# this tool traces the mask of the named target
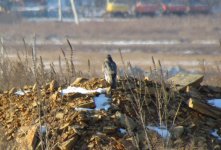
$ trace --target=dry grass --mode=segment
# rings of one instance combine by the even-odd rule
[[[35,33],[42,38],[46,39],[52,36],[63,37],[67,36],[70,38],[79,39],[83,40],[88,39],[100,40],[107,39],[114,39],[118,40],[125,39],[139,40],[144,39],[148,39],[152,40],[157,39],[190,39],[219,39],[221,30],[220,26],[221,16],[203,15],[201,16],[185,16],[181,17],[175,16],[168,16],[151,18],[133,19],[128,19],[116,21],[107,20],[104,22],[99,22],[93,21],[87,22],[83,22],[78,26],[72,23],[68,22],[63,23],[57,22],[28,22],[24,21],[13,24],[8,24],[0,23],[0,30],[1,36],[17,38],[26,37]]]
[[[50,55],[42,55],[43,57],[35,57],[34,52],[32,52],[33,56],[27,55],[31,53],[27,45],[24,45],[25,49],[22,53],[17,53],[16,58],[12,60],[6,55],[3,60],[0,64],[1,68],[1,75],[0,77],[1,83],[0,87],[3,87],[5,89],[9,89],[14,86],[19,87],[29,84],[37,83],[37,87],[39,87],[50,81],[54,79],[60,82],[60,85],[68,85],[78,76],[88,76],[89,72],[88,70],[93,70],[94,64],[93,63],[101,64],[101,60],[107,53],[99,53],[91,55],[85,58],[85,54],[81,56],[79,52],[74,50],[71,44],[67,40],[67,45],[66,49],[62,51],[60,56],[57,57],[58,65],[56,68],[53,62],[49,63],[50,68],[46,68],[45,61],[44,62],[45,57],[49,58]],[[155,88],[155,93],[154,98],[150,96],[145,97],[141,94],[133,95],[133,91],[131,91],[132,97],[130,101],[132,106],[129,110],[128,109],[129,113],[134,112],[136,117],[136,121],[140,124],[145,134],[145,136],[143,144],[146,144],[149,149],[151,149],[151,143],[149,135],[146,129],[146,125],[151,122],[148,117],[152,115],[150,109],[154,109],[158,117],[157,121],[160,125],[164,125],[168,128],[172,128],[175,123],[176,118],[176,114],[178,111],[180,106],[177,102],[174,96],[173,92],[167,89],[164,84],[164,79],[162,73],[163,68],[160,61],[156,62],[150,57],[153,75],[157,77],[157,81],[153,83],[153,88]],[[134,60],[134,58],[140,57],[143,61],[147,61],[147,57],[143,55],[140,55],[144,53],[135,52],[129,55],[122,53],[119,56],[119,53],[113,53],[114,57],[118,62],[122,68],[127,68],[126,64],[129,59]],[[127,78],[128,82],[124,86],[131,90],[130,86],[130,82],[137,86],[136,89],[144,90],[148,93],[147,87],[140,81],[133,78]],[[78,60],[84,60],[86,66],[84,70],[79,70],[76,65],[76,69],[74,61]],[[40,113],[42,110],[45,116],[45,111],[42,106],[44,105],[44,100],[42,100],[40,95],[36,98],[42,102],[39,104],[39,116],[42,117]],[[47,145],[41,149],[48,148],[48,143],[47,139],[43,139],[39,138]],[[169,141],[163,141],[163,147],[167,148]],[[138,142],[135,134],[134,138],[134,142],[135,146],[140,147],[135,143]],[[206,67],[202,65],[201,70],[206,73]],[[177,110],[172,113],[174,114],[169,114],[169,110]],[[160,70],[159,74],[156,74],[155,70]],[[100,70],[97,64],[97,68],[94,68],[94,70]],[[172,106],[167,105],[172,102],[174,105]],[[42,52],[41,50],[39,54],[39,52],[37,52],[39,56]],[[64,62],[64,64],[60,67],[58,66]],[[50,56],[57,56],[55,54],[54,54]],[[219,68],[217,67],[217,71],[219,72]],[[89,74],[94,77],[96,75]],[[127,73],[124,74],[128,77]],[[100,59],[97,59],[98,55]],[[43,123],[46,120],[42,120]],[[94,59],[91,58],[93,55]],[[181,55],[179,58],[181,59]],[[83,72],[84,74],[80,73]]]

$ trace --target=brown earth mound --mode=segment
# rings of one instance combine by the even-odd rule
[[[13,141],[15,146],[11,149],[60,149],[64,150],[77,149],[116,149],[120,150],[129,149],[165,149],[169,148],[182,149],[220,149],[220,139],[210,135],[216,128],[219,134],[220,130],[221,109],[206,104],[208,99],[217,98],[221,97],[221,89],[216,87],[200,86],[203,76],[194,76],[194,78],[187,76],[178,76],[166,81],[161,80],[157,81],[138,79],[129,77],[118,80],[118,85],[116,89],[110,89],[108,83],[102,79],[78,79],[72,85],[72,87],[81,87],[92,91],[84,93],[77,92],[65,93],[61,90],[66,87],[60,87],[56,81],[54,81],[42,87],[35,86],[26,86],[19,92],[14,88],[9,91],[2,92],[0,95],[0,121],[7,141]],[[110,108],[97,109],[99,105],[94,101],[100,96],[104,96],[108,101]],[[150,129],[159,127],[167,131],[167,136],[158,134]],[[182,78],[183,83],[174,78]],[[95,90],[102,87],[104,91]]]

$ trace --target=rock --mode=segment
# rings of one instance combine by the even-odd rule
[[[205,137],[199,136],[201,137],[195,137],[195,140],[197,144],[198,147],[199,145],[199,149],[206,149],[206,141],[207,141]]]
[[[178,126],[174,127],[171,131],[172,137],[176,138],[177,139],[181,137],[183,135],[184,131],[184,127],[182,126]]]
[[[75,86],[79,84],[81,84],[89,80],[85,78],[80,78],[82,77],[78,78],[71,84],[71,86]]]
[[[54,81],[51,81],[49,88],[49,91],[52,92],[56,91],[59,87],[59,85],[57,81],[56,80],[52,80]]]
[[[22,88],[25,90],[29,90],[29,86],[26,85]]]
[[[45,84],[47,85],[43,85],[40,87],[46,91],[49,90],[50,92],[50,83]]]
[[[108,95],[111,95],[111,87],[108,87],[106,91],[107,96]]]
[[[118,111],[117,111],[114,116],[117,120],[118,119],[119,122],[122,127],[126,129],[130,129],[132,132],[137,126],[137,124],[132,120],[134,119],[132,119],[126,115],[121,113]]]
[[[214,150],[220,150],[221,149],[220,145],[215,145],[214,148]]]
[[[32,91],[37,91],[37,84],[35,83],[32,88]]]
[[[205,123],[207,125],[210,127],[214,128],[217,124],[216,120],[212,119],[213,118],[208,118]]]
[[[18,143],[19,150],[20,149],[26,149],[30,150],[35,149],[35,146],[36,148],[38,142],[37,131],[37,126],[34,126],[30,127],[24,127],[20,129],[20,133],[23,132],[25,133],[22,133],[26,135],[22,137],[17,137],[16,140]]]
[[[72,101],[74,99],[85,96],[84,94],[78,93],[71,93],[67,95],[67,97],[68,101]]]
[[[90,102],[82,103],[80,104],[75,107],[84,108],[91,108],[92,109],[96,107],[94,103],[94,101],[88,101]]]
[[[103,126],[103,131],[104,133],[109,134],[116,133],[117,129],[117,127],[115,126],[105,126],[104,128]]]
[[[16,88],[12,88],[9,92],[9,96],[10,95],[14,94],[17,90]]]
[[[167,80],[168,82],[173,84],[175,87],[174,86],[175,90],[177,90],[178,91],[186,89],[187,86],[191,86],[196,87],[200,85],[200,84],[203,80],[204,76],[199,74],[180,74],[182,73],[175,75],[177,76],[172,77]]]
[[[56,92],[50,96],[50,101],[51,99],[54,103],[56,101],[59,95],[58,92]]]
[[[59,145],[59,148],[62,150],[72,150],[74,145],[77,141],[78,140],[78,136],[76,134],[75,136],[68,140]]]
[[[56,114],[55,118],[58,119],[63,119],[64,118],[64,114],[65,113],[60,112],[56,113]]]

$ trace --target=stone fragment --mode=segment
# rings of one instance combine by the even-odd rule
[[[132,120],[134,119],[132,119],[125,114],[123,114],[118,111],[117,111],[114,116],[117,120],[118,118],[118,120],[120,124],[123,128],[128,129],[129,128],[132,132],[137,126],[137,124]]]
[[[79,84],[81,84],[89,80],[85,78],[80,78],[82,77],[78,78],[71,84],[71,86],[75,86]]]
[[[29,86],[27,85],[26,85],[22,88],[25,90],[29,90]]]
[[[9,92],[9,95],[13,94],[18,90],[16,88],[12,88]]]
[[[77,105],[77,107],[82,108],[91,108],[91,109],[95,108],[95,106],[94,101],[89,101],[85,103],[79,103],[81,104]]]
[[[20,129],[20,132],[25,132],[22,134],[25,134],[21,137],[17,137],[16,140],[18,143],[19,150],[20,149],[34,150],[37,145],[38,141],[37,134],[37,128],[38,130],[37,126],[33,126],[31,127],[24,127]]]
[[[56,92],[50,96],[50,101],[51,99],[54,103],[56,101],[59,95],[58,92]]]
[[[32,91],[37,91],[37,84],[35,83],[32,88]]]
[[[80,97],[86,96],[84,94],[78,93],[71,93],[67,95],[67,99],[70,101]]]
[[[184,127],[182,126],[178,126],[174,127],[171,131],[172,137],[176,138],[177,139],[181,137],[183,135],[184,131]]]
[[[56,113],[56,114],[55,118],[58,119],[63,119],[64,118],[64,114],[65,113],[60,112]]]
[[[214,150],[220,150],[221,149],[220,145],[215,145],[214,148]]]
[[[52,80],[54,81],[51,81],[49,88],[49,91],[52,92],[56,91],[59,87],[59,85],[57,81],[56,80]]]
[[[116,133],[117,129],[117,127],[115,126],[107,126],[103,127],[103,132],[107,134]]]
[[[78,140],[78,136],[76,134],[75,136],[68,140],[59,145],[60,150],[72,150],[74,145],[77,141]]]

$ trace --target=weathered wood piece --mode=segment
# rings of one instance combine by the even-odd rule
[[[173,84],[175,86],[174,88],[178,91],[180,91],[186,89],[187,86],[192,86],[196,87],[200,85],[200,84],[203,80],[204,76],[199,74],[180,74],[182,73],[175,75],[177,76],[171,77],[169,80],[168,78],[168,82]]]
[[[217,119],[221,119],[221,109],[217,108],[201,102],[195,99],[190,98],[187,102],[188,107],[193,109],[194,110],[199,112],[203,114]]]

